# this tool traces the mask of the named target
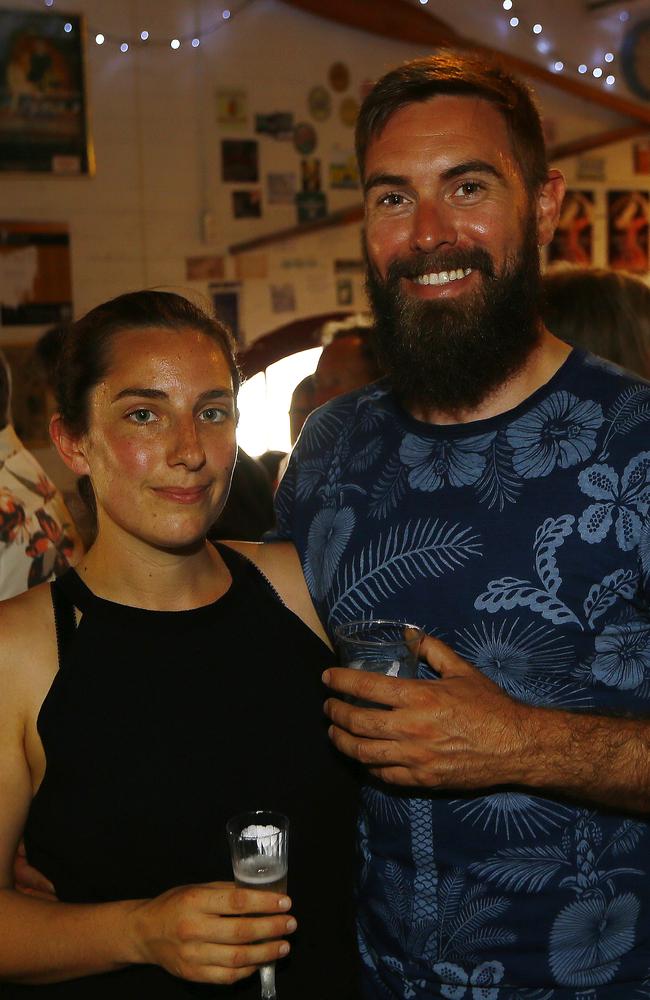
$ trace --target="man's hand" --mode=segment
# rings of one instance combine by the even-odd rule
[[[393,710],[359,708],[338,699],[328,699],[325,708],[333,723],[329,735],[338,749],[366,765],[374,775],[388,783],[434,788],[473,789],[503,784],[525,784],[531,759],[534,755],[534,709],[516,701],[438,639],[424,637],[420,654],[440,676],[434,680],[401,680],[367,672],[333,667],[323,675],[324,682],[335,691],[388,706]]]
[[[14,886],[17,891],[27,895],[52,901],[56,900],[55,888],[50,881],[36,869],[29,865],[26,856],[24,843],[21,839],[14,862]]]

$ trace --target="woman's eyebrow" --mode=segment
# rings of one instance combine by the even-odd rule
[[[113,397],[112,402],[128,397],[136,397],[150,399],[168,399],[169,397],[165,391],[151,388],[133,386],[122,389]],[[208,399],[228,397],[231,400],[234,395],[231,388],[224,387],[216,387],[207,390],[200,394],[197,401],[200,403]]]

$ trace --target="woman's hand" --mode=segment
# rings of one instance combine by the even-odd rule
[[[21,839],[16,853],[13,870],[14,878],[14,887],[18,892],[38,898],[55,901],[57,897],[52,883],[27,861],[24,843]]]
[[[293,932],[297,925],[295,919],[286,913],[291,904],[289,897],[273,893],[238,888],[228,881],[175,888],[154,899],[137,903],[131,914],[131,923],[137,957],[133,961],[148,964],[157,964],[176,976],[192,981],[219,984],[231,984],[252,974],[262,965],[283,957],[289,952],[289,943],[282,937]]]

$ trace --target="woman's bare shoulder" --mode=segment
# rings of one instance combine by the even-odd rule
[[[329,646],[329,641],[314,607],[305,581],[299,557],[294,545],[288,542],[257,543],[253,542],[227,541],[225,544],[239,552],[253,562],[271,583],[285,604]]]
[[[0,645],[0,669],[7,670],[22,669],[42,658],[43,654],[49,654],[56,645],[50,584],[43,584],[13,598],[0,602],[0,634],[2,638]]]

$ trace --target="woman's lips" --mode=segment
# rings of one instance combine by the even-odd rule
[[[183,488],[178,487],[156,488],[153,491],[159,496],[170,501],[185,504],[191,504],[200,501],[206,493],[207,486],[199,486],[201,487]]]

